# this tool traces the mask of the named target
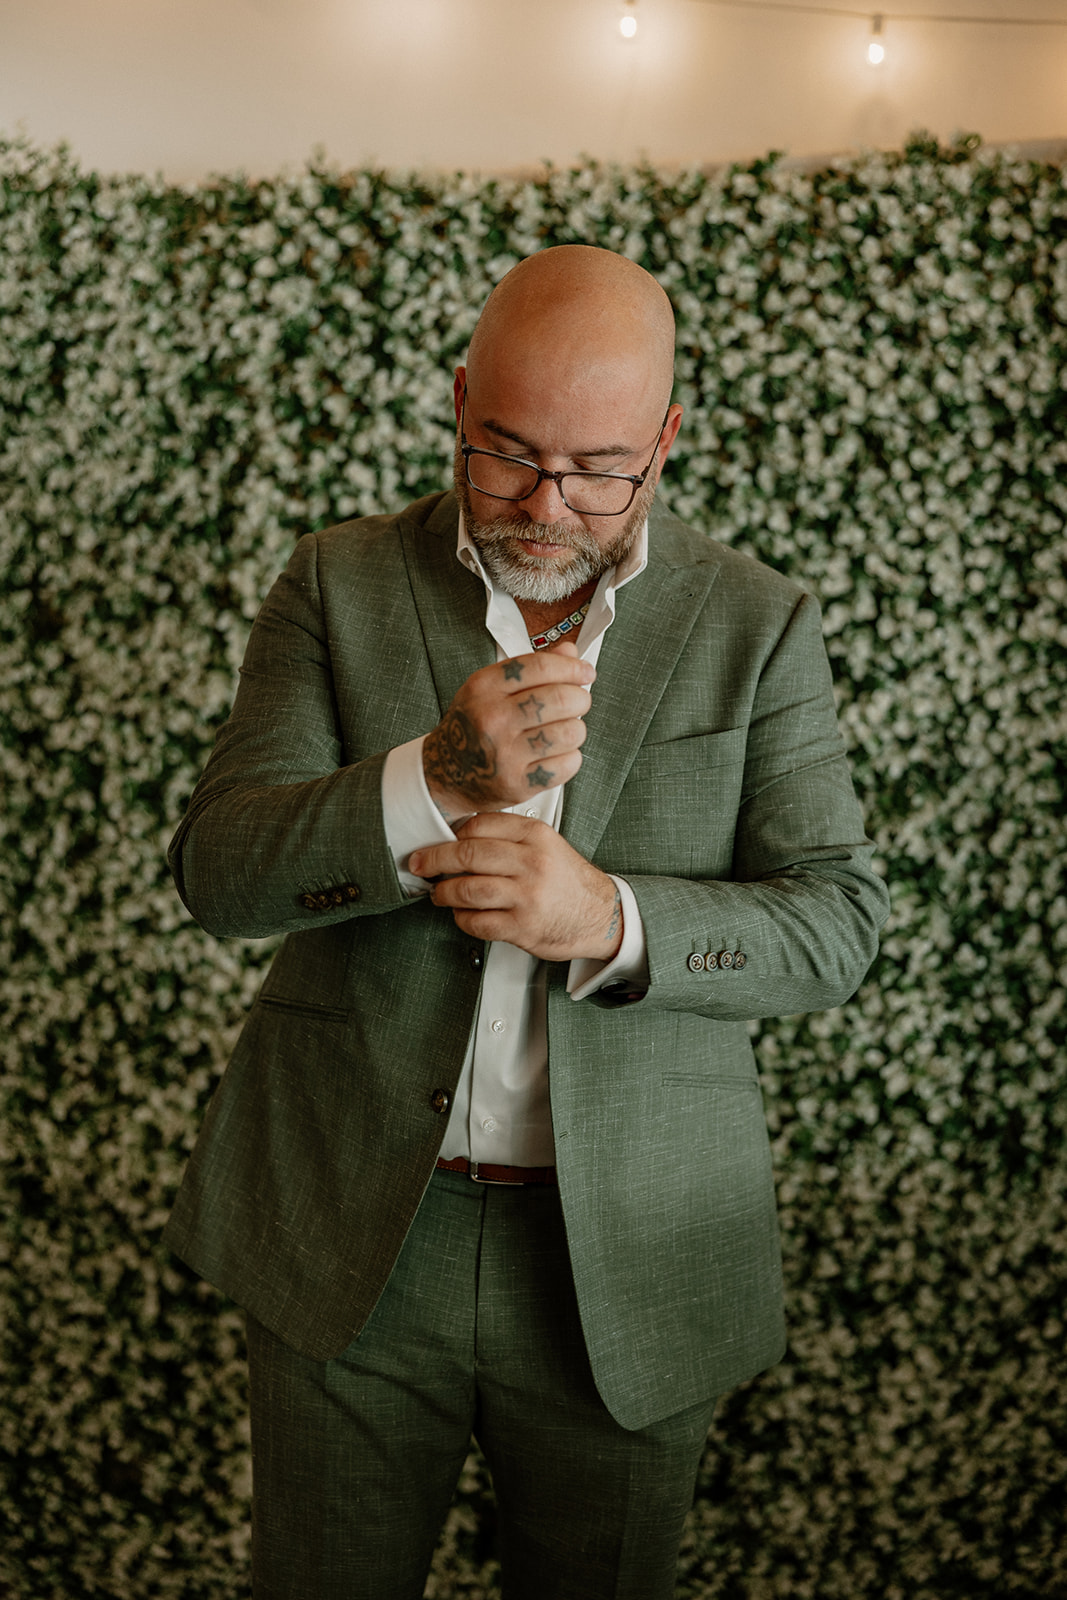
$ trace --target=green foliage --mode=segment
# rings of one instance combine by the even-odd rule
[[[727,1600],[1056,1596],[1067,1592],[1064,1538],[1065,1067],[1063,982],[1067,928],[1063,827],[1067,460],[1067,192],[1063,170],[917,135],[901,154],[874,154],[804,175],[771,158],[714,175],[579,165],[528,182],[313,168],[294,178],[183,190],[152,180],[83,174],[67,152],[0,147],[0,760],[0,965],[3,1197],[0,1590],[32,1600],[230,1596],[244,1584],[248,1469],[239,1318],[158,1249],[158,1235],[205,1104],[270,950],[211,939],[191,925],[169,885],[162,854],[227,705],[251,617],[299,531],[404,502],[445,482],[451,454],[450,381],[486,292],[517,259],[545,245],[581,239],[631,254],[660,277],[679,316],[678,394],[688,413],[663,493],[681,516],[788,572],[821,595],[846,739],[895,904],[878,966],[849,1007],[766,1026],[757,1039],[780,1180],[793,1347],[785,1364],[723,1403],[683,1555],[679,1594]],[[430,1583],[438,1599],[491,1592],[484,1470],[472,1457]]]

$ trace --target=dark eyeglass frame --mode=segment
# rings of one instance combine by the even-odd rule
[[[580,469],[570,469],[560,472],[546,471],[525,458],[507,455],[470,445],[466,440],[464,428],[466,393],[464,389],[460,418],[460,449],[464,459],[467,482],[478,493],[510,503],[519,503],[535,494],[545,480],[555,484],[564,504],[577,515],[613,517],[622,515],[630,509],[639,488],[643,486],[655,460],[670,411],[669,403],[650,459],[644,471],[638,475],[598,472]],[[470,478],[470,459],[472,455],[483,456],[512,465],[522,465],[537,473],[537,482],[523,496],[503,496],[478,488]],[[599,512],[579,511],[571,505],[564,491],[563,480],[569,478],[610,478],[630,485],[630,496],[625,506],[614,512]]]

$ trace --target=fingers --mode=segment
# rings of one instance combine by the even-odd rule
[[[536,655],[514,658],[481,670],[468,681],[472,693],[467,697],[472,711],[483,722],[497,742],[522,735],[535,740],[534,749],[547,749],[550,738],[554,748],[576,748],[585,736],[581,721],[593,704],[588,686],[596,676],[594,667],[573,657],[557,655],[555,661],[545,651]]]
[[[592,705],[589,689],[596,670],[578,657],[573,644],[556,651],[533,652],[479,669],[461,687],[444,717],[423,743],[424,772],[431,795],[448,820],[469,810],[491,810],[514,804],[569,780],[582,764],[579,750],[587,735],[583,719]]]
[[[518,847],[536,840],[538,829],[555,837],[552,830],[540,821],[505,813],[480,813],[459,826],[455,840],[425,847],[411,854],[408,864],[410,872],[425,879],[452,878],[458,875],[496,878],[517,876],[523,869],[523,860]],[[477,903],[458,899],[448,903]],[[494,903],[483,899],[481,904]]]
[[[590,684],[596,680],[596,670],[592,664],[579,658],[576,645],[565,643],[552,650],[542,650],[514,657],[481,670],[484,675],[499,671],[507,683],[521,689],[542,684],[555,683]]]
[[[435,905],[450,910],[458,927],[473,937],[505,941],[545,960],[567,960],[581,955],[605,961],[616,952],[622,936],[619,893],[610,878],[582,857],[546,823],[512,814],[482,813],[459,825],[455,840],[414,851],[408,863],[415,875],[434,880],[431,896]]]

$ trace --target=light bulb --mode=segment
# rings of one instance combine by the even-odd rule
[[[868,62],[873,65],[880,65],[885,59],[885,48],[881,40],[883,18],[879,13],[872,17],[872,38],[868,45],[867,52]]]
[[[620,32],[624,38],[630,39],[635,36],[637,29],[637,18],[629,11],[620,18],[619,25]]]

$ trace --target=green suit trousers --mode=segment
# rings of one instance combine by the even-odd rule
[[[493,1471],[505,1600],[668,1600],[674,1591],[677,1550],[714,1407],[714,1398],[640,1430],[625,1430],[608,1412],[593,1383],[574,1292],[557,1189],[485,1186],[440,1170],[434,1176],[386,1288],[362,1334],[336,1359],[320,1362],[301,1356],[249,1318],[254,1488],[253,1553],[255,1600],[420,1600],[438,1537],[473,1433]]]

